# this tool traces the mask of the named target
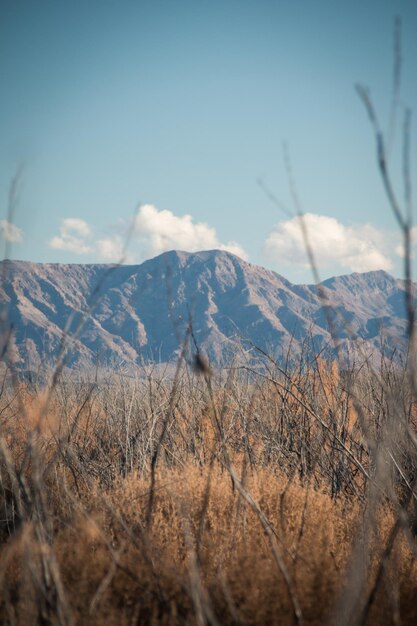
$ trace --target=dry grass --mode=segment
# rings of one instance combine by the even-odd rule
[[[334,365],[318,362],[310,371],[290,374],[268,371],[203,381],[185,370],[175,383],[152,376],[129,380],[113,373],[103,383],[64,381],[45,391],[24,385],[8,385],[1,396],[1,475],[0,622],[6,624],[332,624],[417,624],[417,570],[412,501],[405,486],[413,481],[414,459],[402,434],[405,422],[414,432],[415,405],[400,373],[392,368],[379,377],[363,372],[339,373]],[[150,496],[152,464],[155,468],[152,500]],[[393,437],[392,418],[394,405],[397,426]],[[397,463],[387,468],[388,451]],[[391,548],[383,553],[397,524]]]

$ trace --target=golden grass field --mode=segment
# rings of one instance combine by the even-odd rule
[[[48,387],[6,380],[1,395],[1,473],[0,624],[230,624],[243,625],[292,624],[417,624],[417,568],[413,497],[408,493],[414,479],[413,451],[404,432],[414,431],[415,404],[400,372],[392,368],[373,376],[370,370],[341,375],[335,366],[320,361],[309,372],[287,374],[278,371],[248,376],[235,374],[203,380],[184,368],[176,380],[148,375],[129,380],[111,371],[99,383],[67,379]]]

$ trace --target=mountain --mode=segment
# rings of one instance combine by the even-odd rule
[[[345,351],[361,347],[368,354],[379,355],[382,343],[388,352],[404,353],[406,349],[406,318],[404,282],[382,271],[359,273],[328,279],[320,285],[294,285],[275,272],[250,264],[227,252],[217,250],[195,253],[171,251],[138,265],[125,266],[42,264],[8,260],[0,263],[0,298],[5,329],[12,328],[9,350],[14,352],[16,361],[20,368],[35,369],[43,362],[55,360],[63,341],[68,350],[70,363],[111,363],[168,362],[177,358],[191,318],[195,342],[215,363],[224,362],[239,350],[257,346],[280,360],[297,355],[305,349],[307,337],[316,352],[333,344],[330,329]],[[417,294],[417,286],[413,283],[413,293]]]

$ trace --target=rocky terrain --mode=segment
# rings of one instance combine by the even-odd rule
[[[194,338],[189,343],[190,351],[196,344],[216,363],[226,362],[234,355],[259,347],[280,361],[299,355],[301,351],[334,350],[334,339],[341,345],[345,354],[357,351],[377,359],[382,350],[399,358],[406,352],[406,316],[404,300],[404,282],[382,271],[347,275],[326,280],[321,286],[293,284],[275,272],[250,264],[227,252],[214,250],[196,253],[171,251],[136,266],[39,264],[19,261],[2,261],[1,266],[0,298],[2,305],[3,339],[18,366],[24,369],[37,369],[41,364],[53,362],[63,345],[67,351],[69,364],[83,363],[130,364],[144,362],[169,362],[177,358],[191,318]]]

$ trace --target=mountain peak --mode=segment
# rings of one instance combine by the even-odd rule
[[[399,281],[384,270],[374,270],[362,273],[356,272],[350,274],[333,277],[326,280],[321,283],[324,286],[330,289],[334,289],[342,285],[349,288],[379,288],[381,289],[389,287],[394,287]]]
[[[294,357],[302,350],[306,336],[311,336],[317,351],[331,342],[323,303],[315,286],[294,285],[276,273],[246,262],[228,251],[214,249],[192,253],[174,250],[162,254],[139,265],[117,266],[111,273],[106,265],[80,265],[40,264],[12,261],[0,289],[0,299],[7,305],[9,321],[13,325],[19,366],[34,369],[47,357],[56,356],[67,325],[71,319],[70,333],[82,322],[83,330],[78,339],[71,343],[70,362],[107,362],[117,358],[132,364],[152,360],[170,361],[176,359],[191,316],[194,336],[199,346],[216,362],[222,362],[240,350],[247,340],[278,359],[290,352]],[[360,338],[377,354],[380,348],[380,333],[382,327],[388,347],[406,347],[406,321],[403,283],[382,271],[333,277],[322,283],[328,289],[330,305],[348,322],[338,328],[343,341]]]

